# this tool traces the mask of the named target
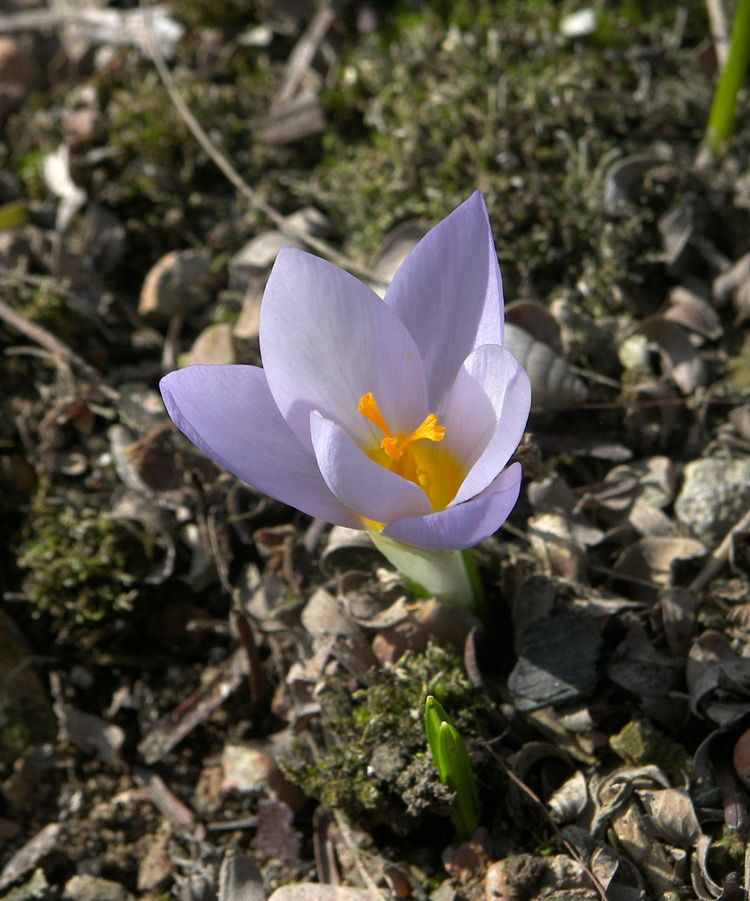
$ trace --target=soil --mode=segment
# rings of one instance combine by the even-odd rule
[[[85,22],[80,9],[15,0],[0,15],[0,585],[0,898],[25,899],[260,899],[293,885],[357,886],[388,899],[746,898],[750,776],[750,487],[750,139],[748,94],[739,94],[734,132],[716,156],[703,143],[724,47],[703,3],[573,3],[446,0],[433,4],[287,0],[95,4]],[[485,195],[502,270],[510,348],[529,369],[536,404],[517,456],[525,470],[523,494],[506,526],[472,552],[486,600],[473,612],[439,604],[399,577],[362,535],[341,532],[257,493],[213,464],[171,427],[156,387],[162,374],[188,362],[259,364],[258,307],[275,252],[285,242],[303,246],[381,287],[417,239],[477,189]],[[465,842],[455,833],[455,786],[442,785],[427,746],[422,712],[428,695],[436,696],[465,745],[481,803],[478,828]]]

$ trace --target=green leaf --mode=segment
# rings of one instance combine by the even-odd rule
[[[478,792],[470,760],[461,736],[449,720],[441,705],[430,695],[425,702],[425,728],[433,759],[437,768],[441,782],[455,792],[452,817],[457,833],[462,840],[470,839],[478,825],[480,810]]]
[[[727,61],[721,74],[713,100],[706,132],[706,142],[717,157],[721,152],[725,143],[731,135],[734,125],[735,113],[738,93],[744,82],[750,58],[750,0],[739,0],[736,10]]]

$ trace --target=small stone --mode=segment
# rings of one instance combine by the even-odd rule
[[[74,875],[66,884],[63,891],[62,901],[135,901],[134,896],[118,883],[99,877],[91,875]]]
[[[750,460],[709,458],[690,462],[684,467],[682,489],[675,503],[675,514],[678,521],[692,535],[710,546],[718,545],[727,533],[745,513],[750,503]]]
[[[168,845],[171,837],[171,830],[167,829],[154,836],[149,836],[145,852],[139,864],[137,884],[139,892],[156,892],[165,889],[172,875],[172,866],[168,849]]]
[[[375,896],[367,889],[311,883],[300,883],[300,884],[284,886],[276,889],[267,901],[376,901]]]

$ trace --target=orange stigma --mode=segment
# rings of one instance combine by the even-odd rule
[[[366,451],[373,460],[396,474],[420,486],[426,493],[435,511],[444,509],[456,494],[465,474],[463,467],[450,452],[436,447],[444,438],[446,430],[435,414],[429,414],[419,427],[407,435],[400,431],[394,435],[381,411],[373,394],[367,392],[359,401],[359,412],[379,429],[385,436],[378,445]]]

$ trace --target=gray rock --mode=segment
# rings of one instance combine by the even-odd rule
[[[719,544],[727,532],[746,512],[750,503],[750,460],[709,458],[691,462],[686,465],[683,474],[683,486],[675,504],[675,514],[679,524],[692,535],[711,547]]]

